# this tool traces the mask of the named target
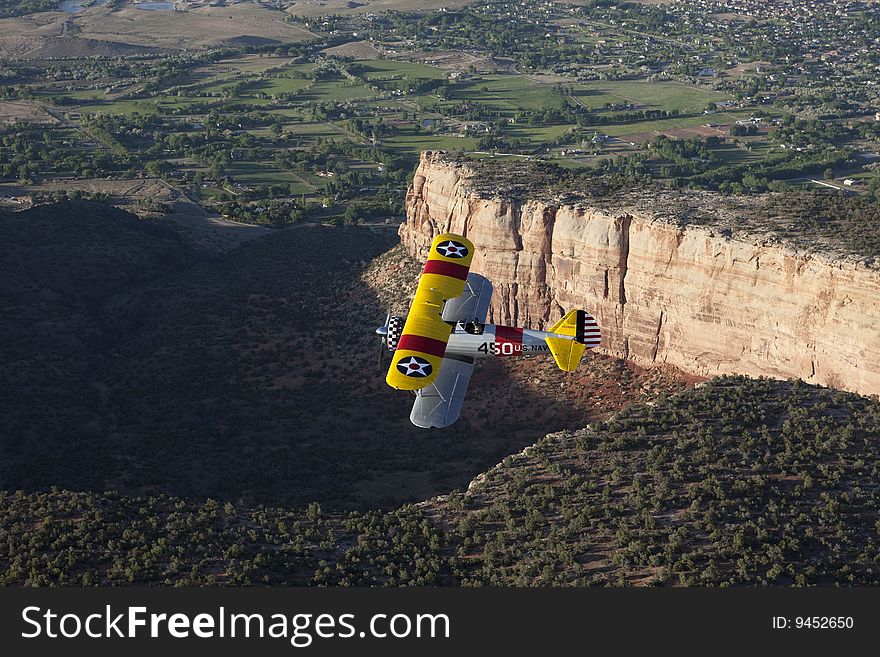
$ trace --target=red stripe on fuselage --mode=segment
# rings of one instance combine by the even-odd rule
[[[466,280],[468,274],[469,268],[458,264],[440,260],[428,260],[425,265],[423,273],[430,274],[434,274],[447,276],[461,280]]]
[[[446,349],[446,342],[427,337],[410,334],[403,334],[399,340],[397,346],[397,350],[407,350],[420,352],[439,357],[443,357]]]
[[[496,325],[495,330],[495,341],[499,346],[508,343],[514,345],[514,349],[509,353],[504,353],[503,347],[499,349],[498,355],[513,355],[522,353],[523,329],[521,328],[502,326]]]
[[[517,344],[522,344],[524,328],[511,327],[496,325],[495,329],[496,341],[499,342],[511,342]]]

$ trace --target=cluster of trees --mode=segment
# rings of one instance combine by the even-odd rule
[[[730,129],[729,134],[734,137],[740,137],[753,136],[759,134],[759,127],[755,124],[751,123],[749,124],[739,124],[733,125]]]
[[[103,176],[111,172],[115,175],[128,176],[133,175],[131,159],[107,151],[76,147],[76,140],[82,138],[72,131],[50,130],[43,126],[16,125],[0,129],[0,177],[30,183],[40,178],[70,175],[81,177]]]
[[[404,211],[402,200],[398,194],[385,194],[375,196],[368,199],[353,201],[348,204],[342,218],[343,223],[353,224],[368,220],[393,216],[401,216]]]
[[[389,34],[416,40],[425,47],[438,50],[470,48],[477,44],[493,53],[514,58],[521,66],[528,67],[549,66],[575,60],[582,52],[575,44],[565,45],[544,38],[544,25],[539,22],[511,20],[500,20],[486,11],[486,5],[473,7],[465,7],[460,10],[434,11],[419,14],[410,12],[396,12],[383,15],[380,20],[373,20],[366,30],[367,35],[379,41],[387,39]]]
[[[781,125],[777,126],[771,131],[770,136],[779,143],[803,147],[814,147],[824,145],[842,145],[856,136],[856,130],[842,123],[812,119],[796,119],[793,115],[787,114]]]
[[[29,14],[48,11],[53,11],[58,9],[58,0],[0,0],[0,18],[4,18]]]
[[[162,495],[134,498],[114,494],[75,493],[54,489],[44,493],[0,492],[0,585],[55,586],[114,586],[151,583],[172,586],[197,585],[276,585],[351,586],[355,585],[424,586],[437,584],[442,562],[440,555],[443,540],[438,530],[413,508],[405,507],[389,513],[373,512],[327,516],[316,502],[296,511],[262,507],[247,509],[209,499],[199,503]]]
[[[452,578],[461,583],[476,585],[619,585],[628,584],[717,585],[875,585],[880,546],[876,531],[880,494],[871,483],[880,473],[874,436],[880,427],[880,404],[865,398],[801,384],[736,377],[717,379],[700,390],[677,395],[653,407],[636,407],[588,430],[549,436],[516,460],[509,459],[466,494],[449,496],[442,521],[455,527],[445,539],[454,553]]]
[[[687,178],[678,178],[673,181],[676,186],[716,190],[727,193],[761,192],[766,191],[784,191],[787,187],[786,180],[818,176],[822,176],[826,170],[843,169],[857,166],[859,163],[852,150],[832,147],[824,147],[801,152],[786,151],[772,154],[760,161],[752,163],[723,165]]]
[[[747,586],[760,585],[876,585],[878,581],[880,494],[872,484],[880,474],[880,454],[874,437],[880,429],[880,403],[856,395],[790,382],[724,376],[700,388],[663,399],[653,407],[635,406],[587,429],[551,434],[516,457],[509,457],[467,490],[415,507],[350,512],[328,511],[315,502],[289,509],[206,499],[198,501],[164,495],[130,497],[114,493],[75,493],[55,488],[42,493],[0,492],[0,582],[4,585],[232,585],[395,586],[447,584],[469,586],[624,585]]]
[[[521,137],[512,138],[503,136],[502,130],[494,130],[490,134],[484,135],[479,138],[475,150],[488,151],[519,152],[527,148],[529,144],[528,139]]]
[[[605,125],[621,123],[630,123],[648,120],[653,120],[662,118],[677,117],[681,114],[678,109],[667,110],[653,109],[646,110],[622,111],[598,114],[594,112],[579,112],[576,116],[576,122],[580,125]]]
[[[34,98],[34,94],[30,86],[25,84],[4,84],[0,86],[0,98],[7,100],[24,100]]]
[[[792,240],[808,243],[817,239],[824,240],[838,245],[851,252],[874,258],[880,257],[880,197],[874,195],[852,196],[816,191],[812,193],[788,193],[768,198],[758,211],[755,221],[763,222],[776,233]]]
[[[225,216],[229,216],[241,222],[280,228],[297,223],[308,215],[308,210],[296,201],[288,200],[264,200],[257,203],[251,202],[261,195],[253,192],[240,193],[238,198],[227,198],[231,195],[224,194],[221,201],[215,204],[215,209]],[[286,195],[289,191],[281,186],[270,186],[275,188],[276,195]],[[258,191],[263,191],[262,186]]]
[[[723,143],[724,139],[718,136],[712,136],[705,139],[696,138],[682,139],[675,139],[662,135],[657,137],[648,144],[648,149],[664,158],[679,163],[696,158],[712,161],[718,161],[718,155],[711,149],[716,148]]]
[[[32,193],[32,199],[35,204],[48,203],[58,203],[66,201],[75,201],[84,200],[100,202],[106,202],[110,200],[110,195],[105,192],[93,192],[78,189],[74,190],[59,190],[44,192],[39,191]]]
[[[365,162],[379,162],[388,176],[397,181],[403,180],[410,172],[411,161],[392,150],[373,145],[365,145],[346,139],[325,139],[318,137],[310,148],[298,150],[288,150],[277,153],[275,161],[285,168],[301,171],[317,171],[327,169],[345,174],[348,169],[342,160],[348,158]]]
[[[859,161],[852,149],[826,145],[799,151],[793,149],[776,151],[756,162],[726,163],[709,149],[721,143],[715,136],[704,140],[672,140],[662,137],[651,144],[650,151],[627,157],[609,158],[580,171],[576,176],[584,178],[610,173],[628,175],[636,174],[665,179],[673,186],[681,188],[704,189],[736,194],[772,191],[783,191],[791,189],[787,181],[823,176],[826,172],[859,166]],[[653,160],[651,151],[660,156],[658,167],[652,170],[648,165]]]

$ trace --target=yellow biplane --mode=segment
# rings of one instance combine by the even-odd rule
[[[469,272],[475,246],[463,236],[442,233],[434,239],[407,318],[390,316],[376,332],[383,340],[384,348],[394,354],[385,380],[392,388],[414,391],[416,398],[411,414],[412,423],[423,428],[450,426],[458,419],[476,359],[487,357],[506,357],[551,354],[561,370],[571,371],[576,368],[585,350],[600,345],[600,330],[595,319],[583,310],[573,310],[567,313],[547,332],[485,323],[492,294],[492,285],[485,277]]]

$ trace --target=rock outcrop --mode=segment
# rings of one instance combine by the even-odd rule
[[[438,152],[425,152],[407,195],[407,219],[399,231],[404,245],[413,256],[424,257],[433,234],[447,230],[467,235],[478,247],[471,269],[489,277],[495,286],[490,320],[539,328],[553,323],[564,309],[583,306],[596,316],[603,330],[602,350],[641,364],[665,363],[702,376],[731,373],[801,378],[806,381],[867,394],[880,393],[880,271],[867,260],[796,248],[766,234],[728,231],[721,225],[690,225],[675,218],[695,212],[723,218],[732,201],[709,194],[659,193],[656,199],[629,193],[607,199],[555,198],[546,194],[510,197],[481,183],[470,166]]]

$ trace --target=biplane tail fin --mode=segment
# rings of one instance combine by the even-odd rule
[[[579,309],[569,311],[548,331],[554,335],[545,338],[548,346],[559,368],[564,371],[573,371],[579,363],[586,348],[592,348],[598,346],[601,340],[600,332],[597,322],[589,313]]]

